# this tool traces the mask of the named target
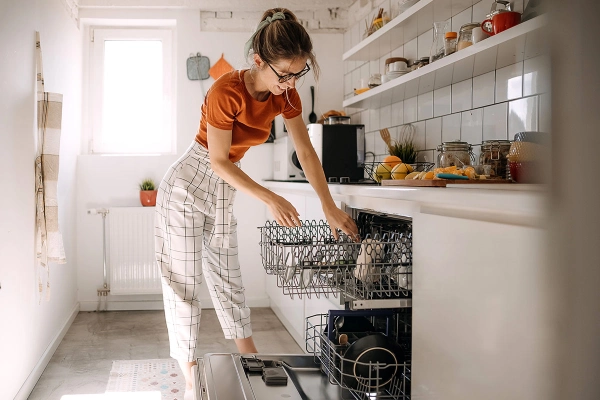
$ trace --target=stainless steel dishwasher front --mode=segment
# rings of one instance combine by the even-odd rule
[[[288,382],[286,386],[267,386],[263,380],[260,373],[250,373],[245,371],[241,362],[242,355],[235,353],[210,353],[198,360],[195,383],[200,383],[195,389],[196,400],[274,400],[278,399],[293,400],[337,400],[349,398],[339,386],[330,384],[326,375],[321,372],[319,362],[311,355],[289,355],[257,354],[256,357],[264,361],[269,360],[281,362],[288,377]]]

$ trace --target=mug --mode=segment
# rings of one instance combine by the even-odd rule
[[[517,12],[513,11],[505,11],[495,14],[491,19],[487,19],[482,22],[481,25],[482,30],[489,35],[494,35],[519,24],[521,19],[521,14]],[[485,24],[488,22],[490,22],[492,26],[492,31],[488,31]]]
[[[479,26],[472,29],[472,40],[473,44],[477,43],[487,38],[488,37],[487,32],[485,34],[483,29]]]

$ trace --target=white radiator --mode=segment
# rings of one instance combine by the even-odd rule
[[[156,263],[154,249],[154,207],[117,207],[109,209],[109,231],[108,235],[110,272],[109,277],[111,295],[160,294],[161,290],[160,274]]]

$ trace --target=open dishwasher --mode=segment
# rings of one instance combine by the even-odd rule
[[[340,232],[336,241],[326,221],[304,221],[300,227],[288,228],[269,221],[261,229],[261,254],[266,272],[276,276],[278,285],[285,294],[292,296],[338,296],[345,309],[309,316],[306,320],[306,355],[252,355],[211,353],[198,360],[196,400],[234,399],[263,400],[280,399],[382,399],[403,400],[410,399],[410,381],[412,298],[412,223],[410,218],[364,210],[350,210],[359,230],[361,241],[357,243]]]

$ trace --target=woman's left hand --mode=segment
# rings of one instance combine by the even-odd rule
[[[338,229],[345,233],[352,239],[356,241],[359,241],[358,229],[354,220],[346,213],[337,207],[333,207],[327,210],[324,210],[325,216],[331,229],[333,235],[336,240],[340,239],[339,238]]]

